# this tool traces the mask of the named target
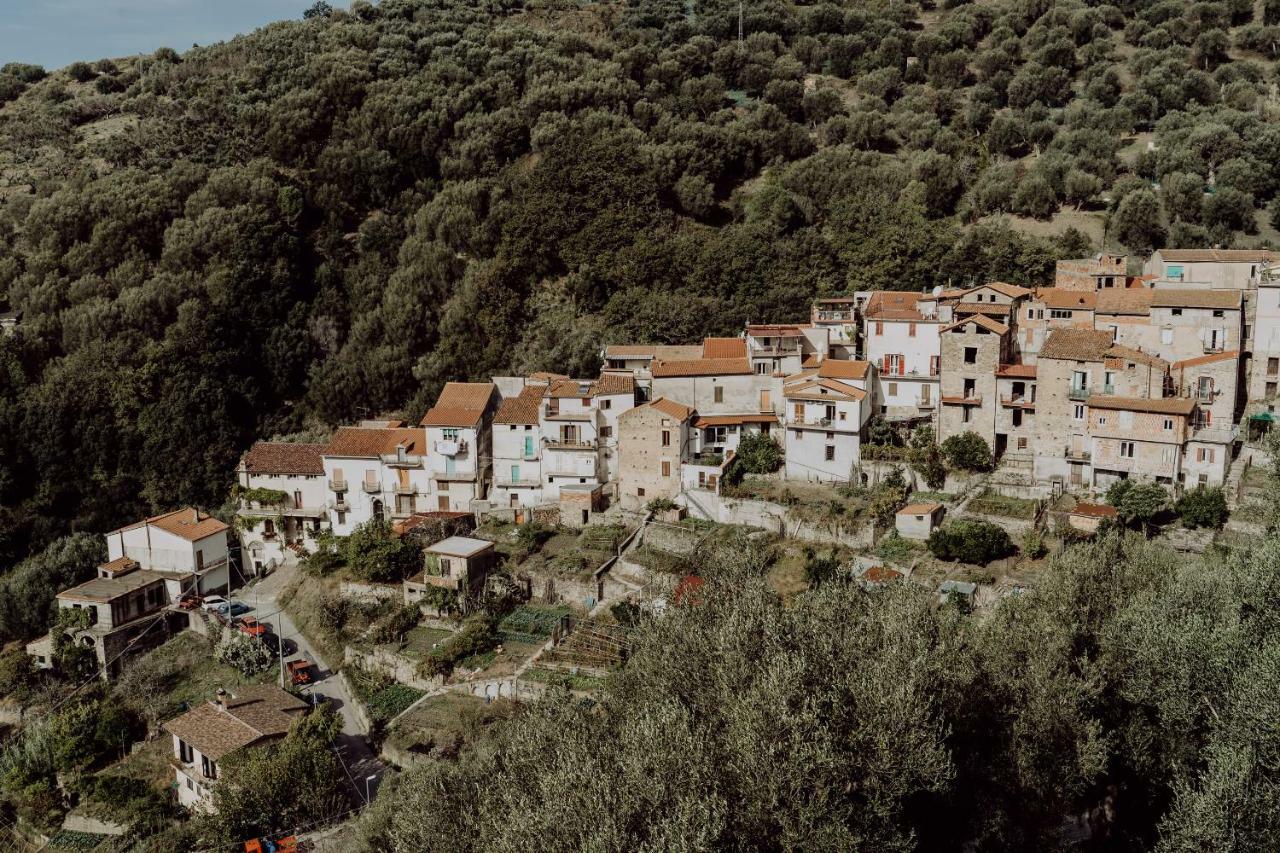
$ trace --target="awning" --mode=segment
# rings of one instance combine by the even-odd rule
[[[1270,412],[1260,412],[1250,416],[1250,420],[1270,423],[1276,421],[1276,417],[1274,413]]]

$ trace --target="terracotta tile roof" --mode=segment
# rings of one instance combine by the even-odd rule
[[[801,365],[801,369],[812,368],[816,368],[821,364],[822,360],[817,354],[811,354],[804,355]]]
[[[1034,292],[1030,289],[1004,282],[997,281],[984,284],[971,289],[970,293],[985,287],[1012,298],[1017,298],[1030,295]]]
[[[745,358],[747,354],[746,340],[742,338],[715,338],[709,337],[704,340],[702,352],[702,358]]]
[[[1241,305],[1242,295],[1240,291],[1222,290],[1170,289],[1158,288],[1150,292],[1153,294],[1152,307],[1196,308],[1226,310],[1224,309],[1238,310]]]
[[[1038,288],[1035,292],[1035,300],[1042,303],[1049,308],[1059,309],[1094,310],[1097,305],[1097,293],[1092,291],[1078,291],[1054,287],[1056,288]]]
[[[324,457],[363,458],[376,458],[382,454],[394,453],[402,444],[408,453],[421,456],[426,453],[426,434],[421,428],[390,428],[342,427],[336,431],[324,453]]]
[[[475,426],[482,418],[496,390],[492,383],[474,383],[448,382],[443,388],[435,404],[427,413],[421,422],[423,426],[469,427]]]
[[[518,395],[503,400],[499,406],[494,418],[494,424],[537,424],[539,420],[539,409],[545,387],[536,385],[525,385]]]
[[[747,334],[754,337],[803,337],[803,329],[811,328],[811,324],[748,324],[746,328]]]
[[[733,415],[719,415],[701,416],[695,421],[695,426],[699,428],[722,426],[769,423],[774,424],[779,423],[776,415],[769,413],[761,413],[759,414]]]
[[[192,542],[229,530],[229,526],[217,518],[193,508],[189,507],[153,517],[147,520],[152,526]]]
[[[1125,315],[1145,315],[1149,314],[1154,292],[1153,290],[1143,288],[1141,289],[1108,289],[1096,292],[1096,312],[1102,314]]]
[[[99,565],[98,569],[113,573],[121,572],[139,567],[140,564],[135,560],[125,556],[121,556],[107,562]]]
[[[605,348],[605,357],[620,359],[652,359],[659,358],[671,360],[680,360],[695,359],[701,357],[702,351],[702,345],[610,345]]]
[[[946,332],[964,325],[973,323],[993,333],[1001,335],[1009,332],[1010,327],[983,314],[972,314],[952,321],[941,327],[940,332]]]
[[[207,702],[164,724],[163,728],[214,760],[219,760],[229,753],[264,739],[281,736],[287,733],[291,724],[307,707],[307,703],[272,685],[236,687],[234,696],[228,695],[223,708],[212,702]]]
[[[859,578],[868,583],[885,583],[903,577],[902,573],[891,568],[881,565],[875,565],[868,568]]]
[[[597,396],[605,396],[634,395],[635,391],[635,380],[633,375],[629,373],[618,373],[604,372],[595,384]]]
[[[1113,345],[1112,332],[1094,330],[1058,329],[1050,333],[1040,351],[1039,359],[1056,359],[1086,361],[1103,361],[1106,351]]]
[[[937,503],[913,503],[905,506],[898,510],[896,515],[921,515],[930,514],[941,508],[943,504]]]
[[[865,309],[865,316],[870,320],[900,320],[923,321],[923,318],[916,306],[920,299],[932,299],[915,292],[903,291],[876,291],[870,296]]]
[[[984,303],[961,301],[954,306],[955,313],[965,314],[981,314],[997,316],[1008,316],[1014,312],[1012,304]]]
[[[1163,414],[1190,415],[1196,404],[1194,399],[1178,397],[1156,399],[1152,398],[1138,398],[1107,396],[1090,396],[1087,401],[1088,407],[1112,410],[1122,410]]]
[[[1157,356],[1124,345],[1114,344],[1104,353],[1104,361],[1118,360],[1134,362],[1156,367],[1164,368],[1168,366],[1168,362]]]
[[[870,362],[862,360],[849,360],[827,359],[818,366],[818,376],[824,378],[861,380],[867,377],[870,367]]]
[[[659,397],[649,402],[647,405],[661,412],[681,421],[687,420],[695,411],[691,408],[664,397]]]
[[[529,375],[529,380],[545,384],[553,380],[564,379],[570,378],[565,375],[543,371],[534,372]]]
[[[1037,367],[1033,364],[1000,364],[995,374],[997,377],[1010,378],[1025,378],[1034,379],[1037,375]]]
[[[241,458],[247,472],[251,474],[275,474],[324,475],[322,455],[328,445],[315,443],[267,442],[259,442],[255,443]]]
[[[660,378],[723,375],[741,375],[753,373],[749,360],[744,358],[708,359],[698,358],[696,359],[665,361],[656,359],[651,366],[652,377]]]
[[[1160,251],[1161,258],[1167,262],[1204,262],[1241,263],[1257,261],[1270,261],[1277,259],[1277,254],[1271,250],[1261,249],[1237,249],[1233,250],[1213,249],[1165,249]]]
[[[561,379],[552,381],[546,389],[546,396],[552,398],[588,398],[595,395],[596,386],[594,380]]]
[[[1170,365],[1174,369],[1180,369],[1202,365],[1221,361],[1238,359],[1240,352],[1239,350],[1232,350],[1181,360]]]
[[[1070,514],[1092,517],[1104,518],[1117,516],[1117,510],[1109,505],[1083,502],[1077,502]]]
[[[842,398],[855,401],[859,401],[865,398],[868,393],[864,390],[833,379],[819,378],[815,378],[800,381],[783,388],[784,397],[791,399],[835,399]],[[829,391],[834,393],[823,393]]]

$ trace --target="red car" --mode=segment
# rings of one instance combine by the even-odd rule
[[[287,662],[286,667],[290,674],[293,685],[303,685],[311,682],[310,666],[312,666],[311,662],[305,659]]]
[[[257,638],[263,637],[267,632],[266,626],[255,619],[251,618],[246,618],[239,620],[236,624],[237,630],[249,636]]]
[[[183,610],[195,610],[201,605],[201,597],[194,594],[182,595],[178,602],[179,608]]]

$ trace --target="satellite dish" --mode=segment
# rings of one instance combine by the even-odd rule
[[[932,290],[932,294],[934,298],[939,298],[943,290],[942,286],[938,285],[935,285]]]

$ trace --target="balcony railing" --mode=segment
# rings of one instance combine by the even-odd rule
[[[1086,462],[1091,461],[1091,451],[1084,449],[1067,447],[1064,454],[1066,459]]]
[[[752,355],[767,357],[778,357],[790,355],[795,355],[801,353],[801,346],[798,339],[794,343],[786,344],[765,344],[751,343],[750,350]]]
[[[572,451],[593,450],[597,449],[597,444],[596,440],[548,440],[546,444],[547,449],[556,450],[568,450]]]
[[[978,406],[982,406],[982,395],[975,392],[971,392],[962,396],[946,396],[942,397],[942,402],[947,405]]]
[[[394,488],[395,495],[413,495],[417,493],[418,488],[415,484],[409,483],[401,483],[397,482]]]
[[[328,482],[329,489],[335,492],[346,492],[348,489],[348,483],[344,480],[330,479]]]
[[[1070,400],[1079,401],[1087,400],[1091,393],[1090,389],[1086,387],[1072,386],[1069,390],[1068,396]]]
[[[339,512],[345,512],[350,511],[350,506],[348,502],[345,498],[339,498],[329,502],[329,504],[332,509]]]
[[[1102,387],[1102,395],[1115,395],[1115,384],[1104,384]]]
[[[834,419],[825,417],[817,418],[796,417],[792,416],[788,423],[794,425],[824,427],[831,427],[834,423]]]
[[[362,481],[361,487],[364,492],[370,494],[379,494],[382,490],[382,486],[380,482],[374,481]]]
[[[423,457],[420,455],[414,455],[382,454],[381,460],[384,465],[394,468],[421,468],[423,465]]]
[[[918,400],[915,406],[919,409],[932,409],[936,408],[936,401],[930,399],[928,400]]]
[[[1210,343],[1206,342],[1203,346],[1203,353],[1210,354],[1220,353],[1224,351],[1224,346],[1219,343]]]
[[[814,319],[819,322],[851,322],[855,319],[853,310],[819,310],[815,312]]]
[[[1010,396],[1001,398],[1001,405],[1007,408],[1022,408],[1026,409],[1035,408],[1035,400],[1031,398],[1023,396]]]
[[[529,478],[512,479],[508,477],[499,477],[494,480],[494,486],[503,488],[520,487],[536,487],[540,485],[539,479]]]

